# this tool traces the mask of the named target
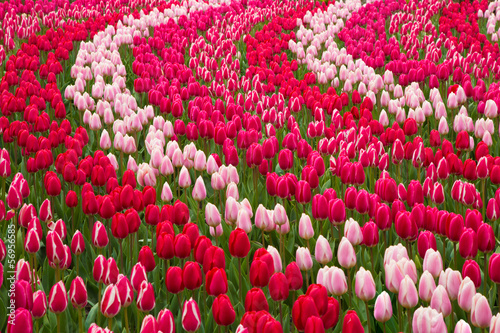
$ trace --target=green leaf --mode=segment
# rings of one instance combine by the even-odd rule
[[[98,308],[98,303],[94,305],[89,312],[85,321],[85,330],[89,330],[88,329],[92,323],[93,323],[97,320],[96,319]]]

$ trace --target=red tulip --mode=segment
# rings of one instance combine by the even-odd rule
[[[215,321],[218,325],[223,326],[229,326],[234,322],[236,314],[229,298],[227,295],[218,295],[215,299],[212,305],[212,313]]]
[[[153,271],[156,265],[153,252],[149,246],[143,246],[139,252],[138,257],[138,262],[140,262],[144,267],[147,273]]]
[[[278,272],[272,275],[269,282],[269,290],[271,298],[275,301],[283,301],[287,299],[289,294],[289,287],[287,279],[284,273]]]
[[[298,290],[302,288],[303,283],[303,279],[302,274],[299,267],[296,262],[291,262],[291,263],[287,265],[286,269],[285,274],[287,278],[290,290]]]
[[[459,242],[459,253],[463,258],[468,259],[474,258],[477,254],[478,248],[478,239],[477,235],[475,231],[469,228],[465,228],[460,237]]]
[[[172,266],[167,269],[167,270],[165,278],[165,282],[167,290],[171,293],[176,294],[184,290],[184,287],[182,275],[183,272],[181,268],[177,266]]]
[[[476,288],[479,288],[481,284],[481,270],[478,265],[476,261],[472,260],[466,260],[462,268],[462,278],[468,277],[473,281]]]
[[[362,332],[365,330],[364,329],[356,312],[352,310],[349,310],[344,318],[342,329],[342,332],[350,333],[358,332]]]
[[[51,312],[58,314],[64,312],[66,309],[68,304],[68,300],[65,286],[63,282],[64,281],[60,281],[51,287],[49,298],[49,308]]]
[[[306,323],[308,318],[312,316],[319,316],[319,314],[313,299],[312,296],[302,295],[298,297],[298,298],[293,305],[292,312],[292,316],[293,322],[298,331],[304,331]]]
[[[217,268],[213,268],[207,273],[206,278],[206,282],[205,282],[208,295],[216,296],[227,293],[228,289],[227,277],[224,269]]]
[[[72,281],[71,285],[69,295],[70,300],[74,308],[79,309],[80,309],[86,306],[87,302],[87,290],[82,278],[78,276]]]
[[[244,302],[246,312],[253,311],[261,311],[259,310],[269,311],[269,307],[266,296],[264,294],[262,290],[258,288],[251,288],[247,293],[245,299],[245,304]]]
[[[103,315],[108,318],[112,318],[118,314],[121,308],[121,303],[117,287],[113,284],[109,284],[105,289],[101,300],[100,306],[100,310]]]
[[[270,274],[268,266],[266,262],[260,259],[254,260],[256,259],[254,259],[251,265],[250,270],[250,281],[253,286],[260,287],[264,287],[268,284],[269,280]]]
[[[189,300],[184,302],[182,314],[182,326],[185,331],[190,332],[194,332],[198,330],[201,325],[201,317],[198,305],[192,298]]]
[[[230,253],[233,257],[242,258],[246,257],[250,249],[250,242],[248,236],[243,229],[237,228],[231,232],[229,239],[229,249]]]
[[[187,289],[192,290],[196,289],[200,287],[202,283],[202,274],[201,269],[198,263],[189,261],[184,264],[182,278],[184,285]]]
[[[140,288],[138,291],[138,293],[136,301],[137,308],[141,311],[146,312],[148,312],[154,309],[156,303],[155,302],[155,296],[153,287],[151,283],[147,283],[147,281],[143,281],[141,284]]]

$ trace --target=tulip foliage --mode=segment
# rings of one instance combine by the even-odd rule
[[[0,3],[0,310],[0,330],[8,332],[200,332],[229,331],[241,333],[282,332],[500,332],[500,253],[498,244],[500,209],[500,91],[499,1],[445,1],[351,0],[335,1],[246,0],[14,1]]]

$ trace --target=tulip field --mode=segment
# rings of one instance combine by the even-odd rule
[[[228,332],[244,333],[321,332],[439,333],[500,332],[500,1],[416,0],[172,0],[13,0],[0,2],[0,331],[11,333],[113,332],[117,333]]]

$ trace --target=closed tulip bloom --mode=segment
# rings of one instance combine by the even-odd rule
[[[29,282],[24,280],[16,280],[14,284],[11,297],[11,302],[15,302],[14,303],[15,308],[24,308],[31,311],[33,304],[33,295],[31,286]]]
[[[304,332],[311,333],[320,333],[325,332],[325,330],[323,322],[321,318],[316,316],[312,316],[307,319]]]
[[[492,254],[489,260],[489,264],[488,268],[489,276],[491,281],[497,284],[500,284],[500,254],[496,253],[495,253],[493,254]]]
[[[468,277],[464,277],[464,278],[460,286],[457,301],[460,308],[467,312],[470,312],[472,307],[472,302],[474,297],[476,293],[476,287],[472,280]]]
[[[466,259],[474,258],[477,254],[478,248],[478,242],[477,235],[475,231],[469,228],[468,228],[463,231],[459,241],[459,252],[462,257]]]
[[[401,305],[406,308],[411,308],[417,305],[418,301],[418,293],[415,285],[412,279],[407,275],[406,275],[400,284],[399,289],[398,300]]]
[[[154,290],[152,284],[147,282],[148,281],[143,281],[138,292],[137,298],[136,300],[136,304],[139,310],[144,312],[148,312],[154,309],[156,303],[155,302],[155,297]]]
[[[310,296],[304,295],[300,295],[293,305],[292,310],[292,316],[293,322],[298,331],[304,331],[306,323],[308,318],[312,316],[319,316],[319,314],[315,304],[314,299]]]
[[[275,207],[273,213],[273,220],[276,225],[283,225],[288,221],[288,217],[286,212],[283,206],[278,203]]]
[[[426,302],[430,302],[433,294],[436,288],[436,284],[434,278],[429,271],[424,271],[420,278],[419,283],[419,297]]]
[[[315,257],[318,262],[324,265],[325,265],[331,261],[333,257],[333,254],[329,243],[327,239],[321,235],[320,235],[316,243],[315,248]]]
[[[490,306],[486,297],[478,293],[473,296],[471,311],[471,322],[475,327],[484,328],[488,327],[492,318],[492,314]]]
[[[157,318],[158,330],[159,331],[167,333],[174,333],[175,331],[175,326],[174,317],[171,311],[167,309],[162,309],[158,314]]]
[[[339,319],[340,307],[339,303],[336,299],[332,297],[328,297],[328,299],[327,310],[325,314],[321,316],[321,321],[322,319],[324,329],[326,330],[335,327]],[[306,321],[306,325],[307,327],[307,323]]]
[[[87,303],[87,290],[82,278],[78,276],[72,281],[69,296],[72,304],[74,308],[79,309],[84,308]]]
[[[399,291],[400,284],[403,279],[405,275],[400,266],[398,266],[397,262],[393,260],[392,260],[386,265],[384,265],[385,271],[385,283],[388,290],[394,293],[398,293]]]
[[[462,268],[462,274],[463,278],[468,277],[473,281],[477,289],[478,288],[479,288],[481,284],[481,270],[477,262],[471,259],[472,260],[466,260]]]
[[[444,271],[442,271],[439,277],[439,285],[444,286],[451,300],[456,300],[458,296],[458,293],[462,280],[461,272],[450,269],[452,268],[448,268]]]
[[[130,279],[131,284],[134,290],[134,291],[138,292],[140,290],[142,282],[147,280],[146,270],[142,264],[143,263],[137,262],[132,268]]]
[[[216,206],[208,202],[205,208],[205,216],[206,222],[209,226],[213,227],[217,227],[221,222],[221,217],[219,212]]]
[[[269,290],[271,298],[275,301],[283,301],[287,299],[289,294],[289,288],[287,279],[284,273],[278,272],[272,275],[269,282]]]
[[[429,307],[428,308],[420,307],[415,312],[413,316],[412,327],[412,331],[415,333],[440,332],[447,332],[447,328],[442,314],[435,310]]]
[[[366,302],[374,298],[376,294],[375,282],[370,271],[368,271],[361,267],[356,274],[355,283],[355,292],[357,297]]]
[[[48,302],[50,311],[57,314],[64,312],[66,309],[68,304],[68,300],[65,286],[63,282],[64,281],[60,281],[51,287],[49,295],[49,300]]]
[[[377,298],[375,302],[374,311],[374,315],[375,319],[379,322],[384,323],[391,319],[393,313],[392,306],[392,305],[389,294],[387,292],[383,291]]]
[[[312,258],[308,248],[300,247],[299,247],[296,252],[296,261],[301,271],[306,271],[311,269],[313,265]]]
[[[182,326],[185,331],[190,332],[196,332],[200,328],[201,324],[201,317],[198,305],[195,300],[191,298],[184,302],[182,313]]]
[[[344,229],[344,235],[349,241],[352,245],[358,245],[362,243],[363,241],[363,234],[361,228],[358,223],[358,222],[350,218],[346,221]]]
[[[311,220],[309,216],[303,213],[299,221],[299,236],[304,239],[306,240],[310,239],[315,236],[314,235],[314,230],[312,226]]]
[[[41,318],[46,314],[47,306],[47,300],[46,296],[44,292],[40,290],[38,290],[33,293],[33,306],[31,312],[34,318],[37,319]]]
[[[455,327],[454,332],[455,333],[473,333],[469,324],[463,320],[459,320]]]
[[[311,297],[314,301],[317,310],[320,315],[321,316],[325,314],[328,308],[328,297],[327,290],[323,285],[319,284],[311,284],[308,288],[306,292],[306,295]]]
[[[343,270],[337,267],[331,267],[326,277],[325,276],[326,282],[326,287],[329,292],[335,296],[340,296],[346,293],[348,289],[347,282],[345,274]]]
[[[101,302],[100,310],[103,315],[108,318],[112,318],[118,314],[121,308],[121,303],[118,291],[116,285],[111,284],[106,287],[104,291]]]
[[[17,308],[13,314],[13,319],[7,321],[6,333],[10,333],[33,332],[33,322],[32,315],[29,310],[22,308]]]
[[[372,247],[376,246],[379,242],[379,234],[377,225],[372,221],[370,220],[369,222],[365,223],[365,224],[362,228],[363,240],[362,244],[368,247]]]
[[[268,284],[270,275],[273,273],[269,271],[268,266],[263,260],[257,259],[252,262],[250,269],[250,281],[252,285],[253,286],[260,287],[264,287]]]
[[[261,289],[257,288],[251,288],[247,293],[245,299],[245,304],[244,302],[245,310],[246,312],[253,311],[259,311],[263,310],[265,311],[269,311],[269,307],[266,296],[265,295]]]
[[[487,253],[492,252],[495,248],[495,242],[496,244],[494,233],[492,226],[486,223],[482,223],[479,227],[477,231],[478,243],[478,250],[482,252]]]
[[[334,199],[330,201],[329,206],[329,214],[328,218],[332,224],[337,225],[341,224],[345,221],[346,215],[344,202],[340,199]]]
[[[271,274],[275,272],[279,272],[282,271],[282,262],[279,251],[271,245],[268,245],[267,250],[268,252],[271,256],[273,260],[274,271],[273,269],[270,273]]]
[[[491,318],[490,327],[490,333],[496,333],[500,332],[500,314],[497,314],[497,315]]]
[[[246,257],[250,249],[250,242],[248,236],[244,230],[240,228],[237,228],[231,232],[229,239],[229,248],[230,254],[234,257],[242,258]]]
[[[129,280],[125,275],[121,274],[119,274],[117,280],[116,284],[115,284],[117,288],[120,301],[122,307],[127,307],[132,303],[134,295],[134,292],[131,284]]]
[[[172,266],[167,269],[167,270],[165,278],[165,282],[167,290],[171,293],[176,294],[184,290],[184,286],[182,276],[182,270],[180,267],[176,266]]]
[[[213,268],[206,274],[206,282],[205,280],[206,285],[207,293],[212,296],[216,296],[227,293],[228,288],[227,277],[224,269],[217,268]]]
[[[33,228],[29,229],[26,235],[24,245],[25,251],[31,254],[37,253],[40,248],[40,238],[39,238],[37,230]]]
[[[191,179],[189,173],[189,172],[185,166],[182,166],[180,173],[179,172],[178,185],[182,188],[188,188],[190,185],[191,187]]]
[[[342,332],[352,333],[357,332],[364,332],[364,329],[356,312],[352,310],[349,310],[344,318],[342,328]]]
[[[202,279],[202,274],[200,266],[197,262],[193,262],[189,261],[184,264],[183,271],[183,279],[184,285],[187,289],[192,290],[199,288],[201,286],[203,278]]]
[[[98,248],[103,248],[108,244],[109,240],[106,230],[105,226],[99,221],[95,221],[92,232],[92,237],[93,245]]]
[[[443,269],[443,265],[441,255],[440,253],[436,251],[431,248],[429,248],[426,253],[424,257],[423,266],[423,270],[425,271],[429,271],[432,275],[435,278],[440,277],[439,276]]]
[[[220,295],[215,298],[212,307],[212,313],[215,321],[218,325],[222,326],[226,326],[230,325],[234,322],[236,314],[229,298],[227,295]]]
[[[351,244],[347,238],[343,237],[339,245],[338,250],[338,259],[339,263],[343,268],[347,268],[348,269],[354,267],[356,264],[356,253],[352,244]]]
[[[289,288],[292,290],[297,290],[302,288],[303,282],[303,278],[299,267],[296,262],[291,262],[291,263],[287,265],[285,272],[286,277],[289,284]]]
[[[433,233],[429,231],[424,231],[419,234],[419,235],[417,243],[417,247],[420,257],[425,258],[425,257],[427,253],[428,249],[432,249],[435,251],[437,251],[436,239]]]
[[[192,195],[193,199],[198,202],[203,201],[206,197],[206,189],[205,185],[201,176],[200,175],[197,179],[193,188]]]
[[[443,317],[446,317],[451,314],[452,310],[452,308],[450,300],[448,296],[448,294],[443,286],[439,285],[435,290],[432,296],[430,304],[431,308],[432,308],[443,314]]]

